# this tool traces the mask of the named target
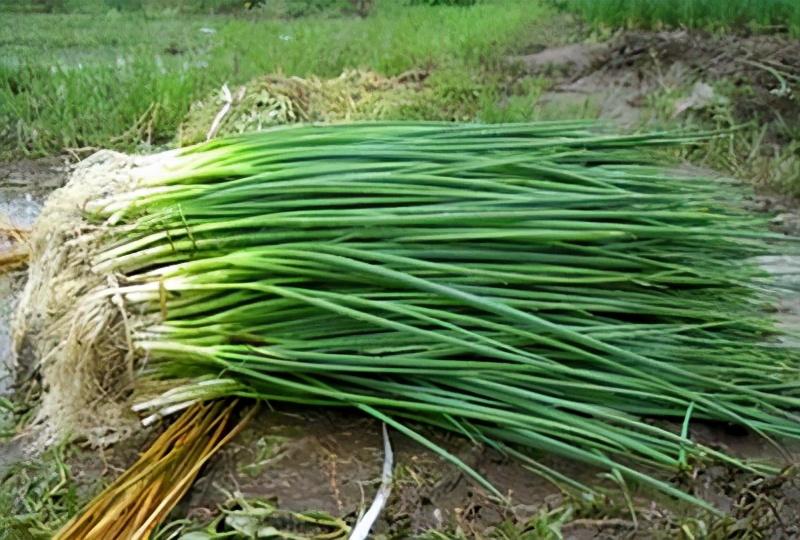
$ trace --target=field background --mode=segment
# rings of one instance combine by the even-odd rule
[[[224,84],[233,89],[265,75],[333,78],[350,69],[371,70],[387,77],[423,73],[421,98],[392,113],[397,118],[498,122],[591,117],[622,130],[685,129],[716,131],[717,139],[664,157],[738,178],[754,186],[753,205],[777,212],[781,229],[798,231],[797,197],[800,193],[800,2],[789,0],[91,0],[0,0],[0,212],[41,199],[64,180],[68,166],[102,148],[145,153],[175,146],[193,105],[216,98]],[[797,474],[789,472],[778,486],[749,486],[718,472],[703,479],[702,489],[723,492],[732,515],[720,518],[672,506],[589,470],[574,473],[607,489],[607,500],[579,501],[534,483],[513,484],[529,472],[491,461],[490,472],[529,499],[511,511],[493,506],[423,451],[400,444],[399,498],[384,526],[384,538],[472,538],[754,538],[784,534],[793,523],[782,511],[798,504]],[[220,504],[246,509],[238,488],[291,501],[294,509],[327,511],[328,525],[346,514],[335,488],[337,478],[364,473],[361,463],[374,463],[378,450],[375,426],[352,418],[306,417],[308,428],[300,439],[294,417],[270,412],[263,420],[274,427],[270,432],[248,432],[201,482],[161,538],[208,523]],[[132,447],[107,454],[73,445],[57,445],[38,460],[27,460],[2,442],[14,439],[30,412],[25,399],[0,383],[0,539],[46,538],[132,458]],[[760,457],[767,450],[745,437],[728,433],[712,442],[732,446]],[[323,463],[327,477],[303,479],[302,494],[287,484],[310,462]],[[436,504],[449,504],[454,510],[445,516],[419,518],[429,491]],[[271,526],[298,518],[260,505],[247,517],[272,515]],[[269,465],[289,452],[296,467],[277,477]],[[344,506],[359,504],[359,491],[351,484]],[[340,432],[369,434],[339,441]],[[224,537],[198,534],[192,540]],[[4,282],[0,281],[0,302],[4,302]]]

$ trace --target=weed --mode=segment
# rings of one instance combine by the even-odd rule
[[[676,118],[675,112],[691,91],[688,87],[664,88],[648,97],[647,108],[651,115],[650,121],[657,126],[700,130],[707,129],[719,130],[722,135],[712,139],[703,145],[682,150],[680,157],[687,159],[696,165],[719,171],[745,180],[766,191],[800,198],[800,140],[797,133],[781,123],[780,118],[759,122],[753,121],[742,123],[734,113],[735,95],[749,90],[733,85],[722,79],[713,85],[713,100]]]
[[[0,443],[16,434],[16,420],[18,408],[13,402],[6,398],[0,396]]]
[[[79,494],[73,481],[70,468],[67,464],[68,448],[66,444],[62,443],[51,448],[36,459],[15,464],[5,474],[0,480],[0,539],[19,540],[50,538],[55,530],[59,527],[80,508]]]
[[[256,440],[251,446],[254,454],[252,460],[242,464],[238,467],[239,472],[252,478],[256,478],[263,473],[265,469],[280,458],[284,452],[284,445],[288,441],[288,437],[275,435],[264,435]]]
[[[189,520],[181,519],[167,523],[154,534],[154,540],[164,540],[178,538],[196,540],[271,538],[282,540],[334,540],[346,538],[350,531],[350,527],[344,520],[319,511],[296,512],[280,509],[273,502],[261,499],[246,498],[239,494],[228,493],[228,500],[220,508],[220,513],[216,518],[205,524],[198,525]]]

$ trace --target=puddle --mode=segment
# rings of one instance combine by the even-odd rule
[[[66,177],[65,166],[59,159],[48,158],[41,160],[27,160],[0,164],[0,223],[5,227],[22,230],[30,229],[39,213],[45,199],[50,192],[61,185]],[[13,270],[6,272],[0,272],[0,395],[7,394],[13,381],[10,370],[11,349],[10,321],[23,285],[25,275],[23,270]],[[12,241],[0,233],[0,251],[12,249]]]

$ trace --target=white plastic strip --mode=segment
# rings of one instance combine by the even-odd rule
[[[387,501],[391,493],[392,485],[393,453],[388,434],[386,424],[382,424],[382,429],[384,448],[384,460],[381,479],[381,484],[370,507],[365,514],[362,515],[355,525],[348,540],[367,540],[370,531]]]

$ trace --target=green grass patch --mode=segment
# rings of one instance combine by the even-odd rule
[[[336,76],[347,67],[369,68],[392,76],[415,67],[433,67],[456,71],[456,80],[470,75],[458,75],[494,65],[549,12],[537,2],[512,0],[483,2],[467,7],[418,5],[413,7],[384,1],[367,18],[314,16],[295,20],[225,16],[165,16],[153,18],[140,13],[113,13],[105,16],[73,14],[7,14],[0,21],[0,155],[44,155],[68,148],[107,147],[130,150],[143,142],[156,145],[170,141],[191,103],[224,83],[239,84],[265,73],[282,72],[288,75]]]
[[[0,540],[10,540],[23,539],[27,540],[51,538],[54,532],[72,515],[80,508],[82,501],[67,461],[70,451],[65,443],[61,443],[51,448],[33,460],[16,463],[0,477]]]
[[[696,27],[714,29],[750,28],[756,30],[773,30],[782,28],[790,31],[795,35],[800,34],[800,3],[794,0],[599,0],[555,0],[554,3],[563,9],[574,11],[593,23],[617,27],[638,27],[651,28],[672,27]]]

